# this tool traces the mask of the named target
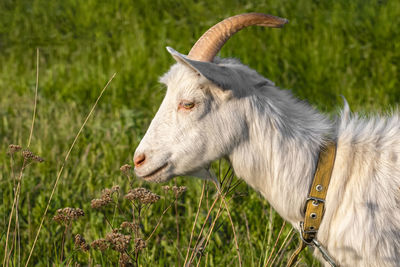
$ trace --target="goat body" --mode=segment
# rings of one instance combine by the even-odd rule
[[[215,58],[211,63],[192,60],[172,49],[167,48],[177,62],[160,80],[168,88],[164,99],[146,134],[135,152],[135,170],[137,175],[148,181],[162,182],[178,175],[189,175],[206,169],[212,161],[224,157],[229,159],[236,174],[253,188],[261,193],[281,216],[299,230],[299,223],[304,220],[304,206],[312,181],[320,150],[328,140],[337,140],[337,152],[330,184],[326,198],[325,213],[317,237],[320,242],[340,266],[400,266],[400,119],[398,111],[386,116],[362,117],[351,113],[346,102],[342,114],[333,122],[306,103],[297,99],[288,91],[279,89],[270,81],[236,60]],[[314,254],[323,261],[317,249]]]

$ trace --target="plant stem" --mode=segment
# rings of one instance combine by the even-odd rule
[[[23,172],[26,166],[26,159],[24,159],[21,169],[19,174],[17,187],[15,193],[12,208],[9,217],[9,219],[6,237],[5,251],[4,255],[3,266],[7,265],[5,263],[7,262],[8,265],[8,260],[9,260],[7,252],[8,248],[8,242],[11,225],[11,223],[14,211],[14,206],[15,208],[18,197],[21,185],[22,178]]]
[[[197,221],[200,209],[203,198],[206,185],[206,181],[204,181],[203,184],[202,190],[199,202],[198,207],[195,218],[192,228],[191,234],[190,237],[187,251],[184,263],[184,266],[186,266],[187,261],[189,253],[192,240],[194,233],[194,231]]]
[[[236,249],[238,256],[239,266],[241,267],[242,265],[242,263],[241,256],[238,244],[238,242],[234,225],[230,214],[229,209],[224,196],[222,196],[221,192],[217,184],[216,184],[214,180],[213,182],[215,186],[218,191],[218,192],[221,197],[228,215],[228,217],[230,221],[232,228],[232,229],[234,236],[234,240]]]

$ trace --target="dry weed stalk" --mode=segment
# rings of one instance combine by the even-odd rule
[[[66,207],[67,208],[59,209],[57,210],[56,214],[53,218],[54,221],[65,226],[63,227],[65,227],[62,238],[61,247],[60,261],[64,260],[63,259],[63,255],[66,236],[71,225],[73,221],[74,221],[83,216],[84,216],[84,212],[82,209],[78,208],[74,208]],[[75,245],[76,243],[76,238],[78,237],[75,237]]]
[[[194,248],[197,248],[199,245],[200,239],[204,230],[207,221],[210,216],[212,211],[219,198],[219,195],[218,195],[213,202],[209,209],[206,217],[203,224],[199,234],[196,242],[194,246]],[[195,253],[195,249],[194,249],[187,263],[183,264],[186,266],[187,265],[185,264],[190,265],[193,259],[194,259]],[[189,248],[190,250],[190,247]]]
[[[19,231],[18,210],[20,193],[23,174],[25,169],[32,163],[36,162],[43,163],[44,159],[36,155],[32,152],[28,150],[22,150],[22,146],[11,144],[9,147],[7,154],[11,157],[11,169],[13,169],[14,155],[17,153],[21,155],[22,161],[22,165],[19,171],[18,178],[15,178],[13,170],[12,174],[14,177],[14,195],[13,202],[9,216],[6,237],[5,252],[4,254],[3,265],[8,266],[9,260],[9,256],[10,258],[12,252],[12,248],[16,247],[17,236],[19,236]],[[15,223],[14,230],[13,234],[14,234],[13,242],[11,246],[11,250],[7,255],[9,236],[11,227],[12,219],[14,215],[14,208],[15,210]],[[15,183],[18,185],[15,188]]]
[[[133,180],[132,173],[132,166],[128,164],[126,164],[120,167],[120,171],[127,177],[130,185],[132,187]]]
[[[5,251],[3,265],[8,266],[9,262],[9,258],[11,255],[11,251],[7,255],[9,235],[11,223],[14,211],[15,206],[15,221],[14,236],[13,243],[11,247],[13,248],[17,241],[17,235],[19,238],[19,231],[18,210],[19,200],[21,181],[23,172],[26,166],[26,162],[24,158],[24,161],[20,171],[20,175],[19,175],[17,188],[15,188],[15,178],[14,181],[14,198],[12,208],[9,216],[9,220],[7,229]],[[27,148],[29,148],[31,142],[36,114],[38,85],[39,71],[39,50],[37,47],[36,52],[36,80],[35,91],[34,106],[32,122],[30,130],[30,133],[28,141]],[[15,145],[9,145],[9,151],[11,154],[11,163],[12,177],[14,177],[13,166],[13,154],[18,151],[21,150],[21,146]],[[19,259],[18,264],[20,264],[20,243],[18,244],[19,250]]]
[[[235,188],[240,184],[240,181],[232,185],[234,175],[231,166],[229,168],[220,182],[220,186],[213,182],[218,192],[217,196],[209,208],[208,212],[199,234],[190,257],[189,256],[189,260],[185,259],[184,266],[190,266],[194,259],[197,254],[201,255],[200,256],[197,266],[198,264],[199,266],[203,252],[208,244],[211,234],[215,226],[215,224],[220,215],[222,205],[223,203],[231,224],[234,237],[235,246],[238,256],[239,267],[242,263],[242,262],[235,229],[228,207],[225,199],[228,194],[232,193]],[[220,206],[217,212],[216,216],[212,222],[208,232],[204,238],[200,239],[202,235],[207,221],[216,203],[221,198]],[[191,239],[189,242],[188,251],[190,250]],[[219,169],[219,177],[221,173]],[[212,177],[211,173],[208,174]],[[198,211],[200,208],[199,204]],[[193,227],[192,233],[194,229]]]
[[[126,253],[121,253],[120,256],[119,261],[119,265],[122,267],[129,267],[134,266],[129,255]]]
[[[295,234],[293,226],[286,236],[278,251],[275,255],[272,261],[271,262],[270,266],[275,266],[274,264],[278,256],[281,255],[279,259],[278,258],[278,263],[281,262],[282,257],[285,250],[290,243],[294,236]]]
[[[116,74],[117,73],[114,73],[102,90],[85,119],[83,123],[75,137],[66,155],[58,173],[57,177],[55,182],[43,215],[33,243],[31,250],[30,250],[28,258],[26,262],[25,267],[29,266],[28,265],[34,249],[43,224],[45,218],[47,214],[49,207],[57,186],[65,165],[69,158],[69,156],[79,137],[82,131],[97,105],[103,94],[108,87],[111,82],[114,78]]]
[[[270,254],[265,265],[266,267],[270,261],[276,247],[282,233],[284,228],[285,228],[286,222],[284,221],[279,232],[274,244],[274,245]]]
[[[191,232],[188,246],[184,263],[184,265],[185,267],[188,259],[191,244],[193,238],[195,226],[196,226],[200,210],[200,209],[204,195],[206,183],[204,180],[203,185],[200,198],[199,201],[198,207],[196,213]]]
[[[231,224],[232,229],[234,236],[234,240],[236,249],[238,256],[238,262],[240,267],[242,266],[242,263],[240,251],[238,244],[238,242],[236,232],[230,212],[227,204],[225,200],[225,196],[223,196],[218,185],[214,182],[214,184],[216,188],[218,191],[219,195],[220,195],[225,207],[225,209],[227,212],[228,217]]]
[[[166,186],[162,188],[165,194],[171,193],[175,198],[162,212],[155,226],[147,238],[143,238],[142,228],[141,230],[142,210],[147,209],[154,204],[158,202],[161,198],[160,196],[143,187],[132,188],[125,194],[119,194],[119,186],[115,186],[110,189],[103,189],[100,198],[91,200],[91,208],[98,210],[103,210],[107,205],[112,204],[118,206],[120,198],[113,198],[112,196],[115,192],[124,199],[128,200],[132,206],[132,221],[123,221],[118,228],[114,228],[107,217],[107,214],[103,213],[105,220],[111,225],[112,232],[107,234],[104,238],[101,238],[92,242],[90,247],[94,249],[103,251],[110,249],[119,253],[119,264],[122,266],[138,266],[139,262],[139,258],[142,250],[146,248],[148,242],[152,237],[161,223],[162,219],[165,214],[178,200],[186,190],[186,187],[180,186],[174,186],[172,187]],[[129,177],[130,165],[123,165],[120,169],[123,174]],[[167,199],[165,196],[164,201],[164,207]],[[124,214],[123,210],[119,209],[120,213]]]

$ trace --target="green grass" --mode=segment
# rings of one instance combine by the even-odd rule
[[[59,264],[60,245],[63,229],[51,220],[57,209],[68,206],[84,208],[86,215],[72,226],[71,234],[81,233],[90,242],[110,231],[100,213],[90,208],[90,200],[99,196],[101,189],[118,183],[125,191],[128,186],[127,179],[120,174],[119,166],[131,162],[134,151],[162,100],[165,91],[158,83],[158,78],[175,62],[164,48],[170,46],[183,53],[187,53],[198,37],[209,27],[223,18],[239,13],[255,11],[269,13],[289,19],[290,23],[282,29],[249,28],[234,36],[221,51],[222,57],[236,57],[276,83],[279,87],[291,89],[295,94],[325,112],[335,114],[342,104],[340,95],[346,97],[353,111],[384,111],[396,106],[400,101],[400,1],[385,1],[305,1],[260,1],[180,1],[154,0],[85,1],[1,0],[0,5],[0,202],[0,259],[4,258],[5,234],[13,199],[13,185],[7,148],[9,144],[27,145],[32,117],[36,69],[36,47],[40,49],[39,95],[37,117],[30,149],[45,159],[44,163],[29,166],[24,173],[19,206],[20,225],[21,265],[25,263],[59,169],[73,139],[101,89],[113,73],[117,73],[75,147],[62,175],[30,263],[40,266]],[[244,266],[260,266],[267,259],[283,222],[259,195],[245,185],[241,185],[229,205],[236,228]],[[177,266],[179,254],[176,239],[175,210],[171,209],[165,216],[157,234],[142,256],[142,265]],[[176,184],[188,186],[188,191],[179,203],[180,253],[185,254],[201,190],[202,181],[180,177]],[[225,212],[206,252],[208,266],[237,263],[231,228]],[[85,264],[88,259],[83,253],[73,251],[73,242],[69,234],[66,244],[66,255]],[[116,255],[105,255],[94,251],[91,259],[96,263],[108,265],[118,260]],[[157,206],[147,214],[148,220],[144,223],[145,231],[151,230],[163,207]],[[301,256],[305,265],[318,265],[308,253]],[[160,185],[145,185],[161,195]],[[205,205],[200,212],[200,222],[204,220],[207,210]],[[18,253],[13,253],[12,260],[18,265]],[[215,193],[210,184],[209,202]],[[111,215],[117,227],[120,217]],[[291,229],[287,225],[284,235]]]

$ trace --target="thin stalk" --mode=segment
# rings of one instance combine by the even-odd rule
[[[11,226],[11,222],[14,212],[14,208],[15,208],[19,193],[21,185],[21,183],[23,172],[26,166],[27,166],[26,162],[27,162],[25,158],[24,160],[19,174],[17,187],[16,190],[14,197],[12,208],[9,217],[8,226],[7,230],[6,239],[5,251],[4,255],[3,266],[5,266],[9,259],[7,252],[8,248],[8,243],[10,230]]]
[[[71,224],[71,222],[70,220],[66,226],[65,224],[65,229],[62,237],[61,248],[60,262],[63,262],[63,255],[64,249],[65,239],[69,228]]]
[[[222,203],[222,199],[220,202],[220,205],[217,211],[217,213],[210,227],[209,231],[207,235],[205,245],[204,243],[203,249],[205,249],[206,248],[208,244],[212,233],[215,226],[216,222],[220,216],[223,202]],[[197,265],[198,267],[201,261],[201,259],[202,253],[198,261]],[[205,266],[207,266],[206,264]]]
[[[147,243],[153,235],[157,229],[161,222],[163,217],[167,211],[171,208],[173,203],[171,203],[163,212],[160,217],[155,227],[149,236],[146,240],[145,242]]]
[[[194,246],[194,248],[197,248],[198,246],[199,241],[205,227],[205,226],[213,208],[218,200],[220,196],[219,194],[212,204],[209,210],[208,211],[207,215],[205,219],[199,234],[196,242]],[[185,266],[190,265],[194,256],[195,251],[194,250],[191,254],[191,255],[187,264],[188,265],[183,265]],[[190,247],[189,248],[190,250]]]
[[[291,237],[290,240],[294,237],[293,236],[293,233],[292,235],[294,228],[291,228],[291,229],[285,238],[281,246],[278,251],[275,255],[272,261],[271,260],[271,265],[269,266],[274,266],[275,261],[280,254],[283,248],[287,246],[286,242],[287,242],[290,243],[290,241],[288,242],[289,238],[290,237]]]
[[[221,197],[224,204],[225,208],[227,212],[227,214],[231,224],[233,233],[234,235],[234,240],[236,249],[238,256],[239,266],[241,267],[242,265],[242,263],[240,251],[239,249],[237,237],[235,229],[232,218],[230,214],[230,212],[224,196],[222,196],[221,192],[217,184],[214,181],[214,184],[218,192]]]
[[[180,239],[179,226],[179,222],[178,205],[178,197],[179,196],[175,195],[175,221],[176,225],[177,239],[177,251],[180,251]],[[181,259],[179,253],[177,253],[177,260],[178,266],[182,265],[180,263]],[[175,180],[174,178],[175,182],[175,186],[177,186],[176,178]]]
[[[39,48],[37,48],[36,53],[36,64],[37,68],[36,69],[36,82],[35,91],[34,108],[33,113],[32,122],[30,130],[30,135],[28,141],[27,148],[29,148],[31,142],[34,126],[36,114],[37,104],[38,89],[39,75]]]
[[[183,266],[187,266],[186,265],[188,258],[189,253],[192,240],[193,239],[194,231],[197,221],[201,205],[203,198],[206,185],[206,181],[204,181],[203,184],[202,190],[199,202],[198,207],[195,218],[192,228],[192,229],[190,237],[187,251],[185,259],[184,264]]]
[[[6,242],[5,253],[3,262],[3,266],[5,265],[5,261],[7,261],[7,267],[9,258],[7,254],[8,244],[9,233],[11,221],[13,214],[14,209],[14,205],[19,202],[19,194],[21,181],[22,177],[22,173],[25,166],[26,161],[24,158],[24,162],[22,167],[21,170],[19,179],[17,189],[18,190],[14,191],[15,195],[11,212],[9,222],[7,233]],[[36,83],[35,90],[34,109],[33,113],[32,124],[30,130],[30,135],[28,141],[27,148],[29,148],[31,142],[33,131],[36,114],[37,103],[37,99],[39,72],[39,50],[37,47],[36,54]],[[16,225],[18,222],[18,207],[16,207]],[[13,174],[13,169],[12,171],[12,176]],[[15,190],[15,186],[14,184],[14,188]],[[18,229],[19,231],[19,226]],[[18,236],[18,231],[17,234]]]
[[[265,265],[264,265],[265,267],[269,265],[268,264],[273,254],[279,240],[284,228],[286,224],[285,220],[282,225],[278,235],[276,239],[275,243],[272,250],[271,251],[269,256]]]

